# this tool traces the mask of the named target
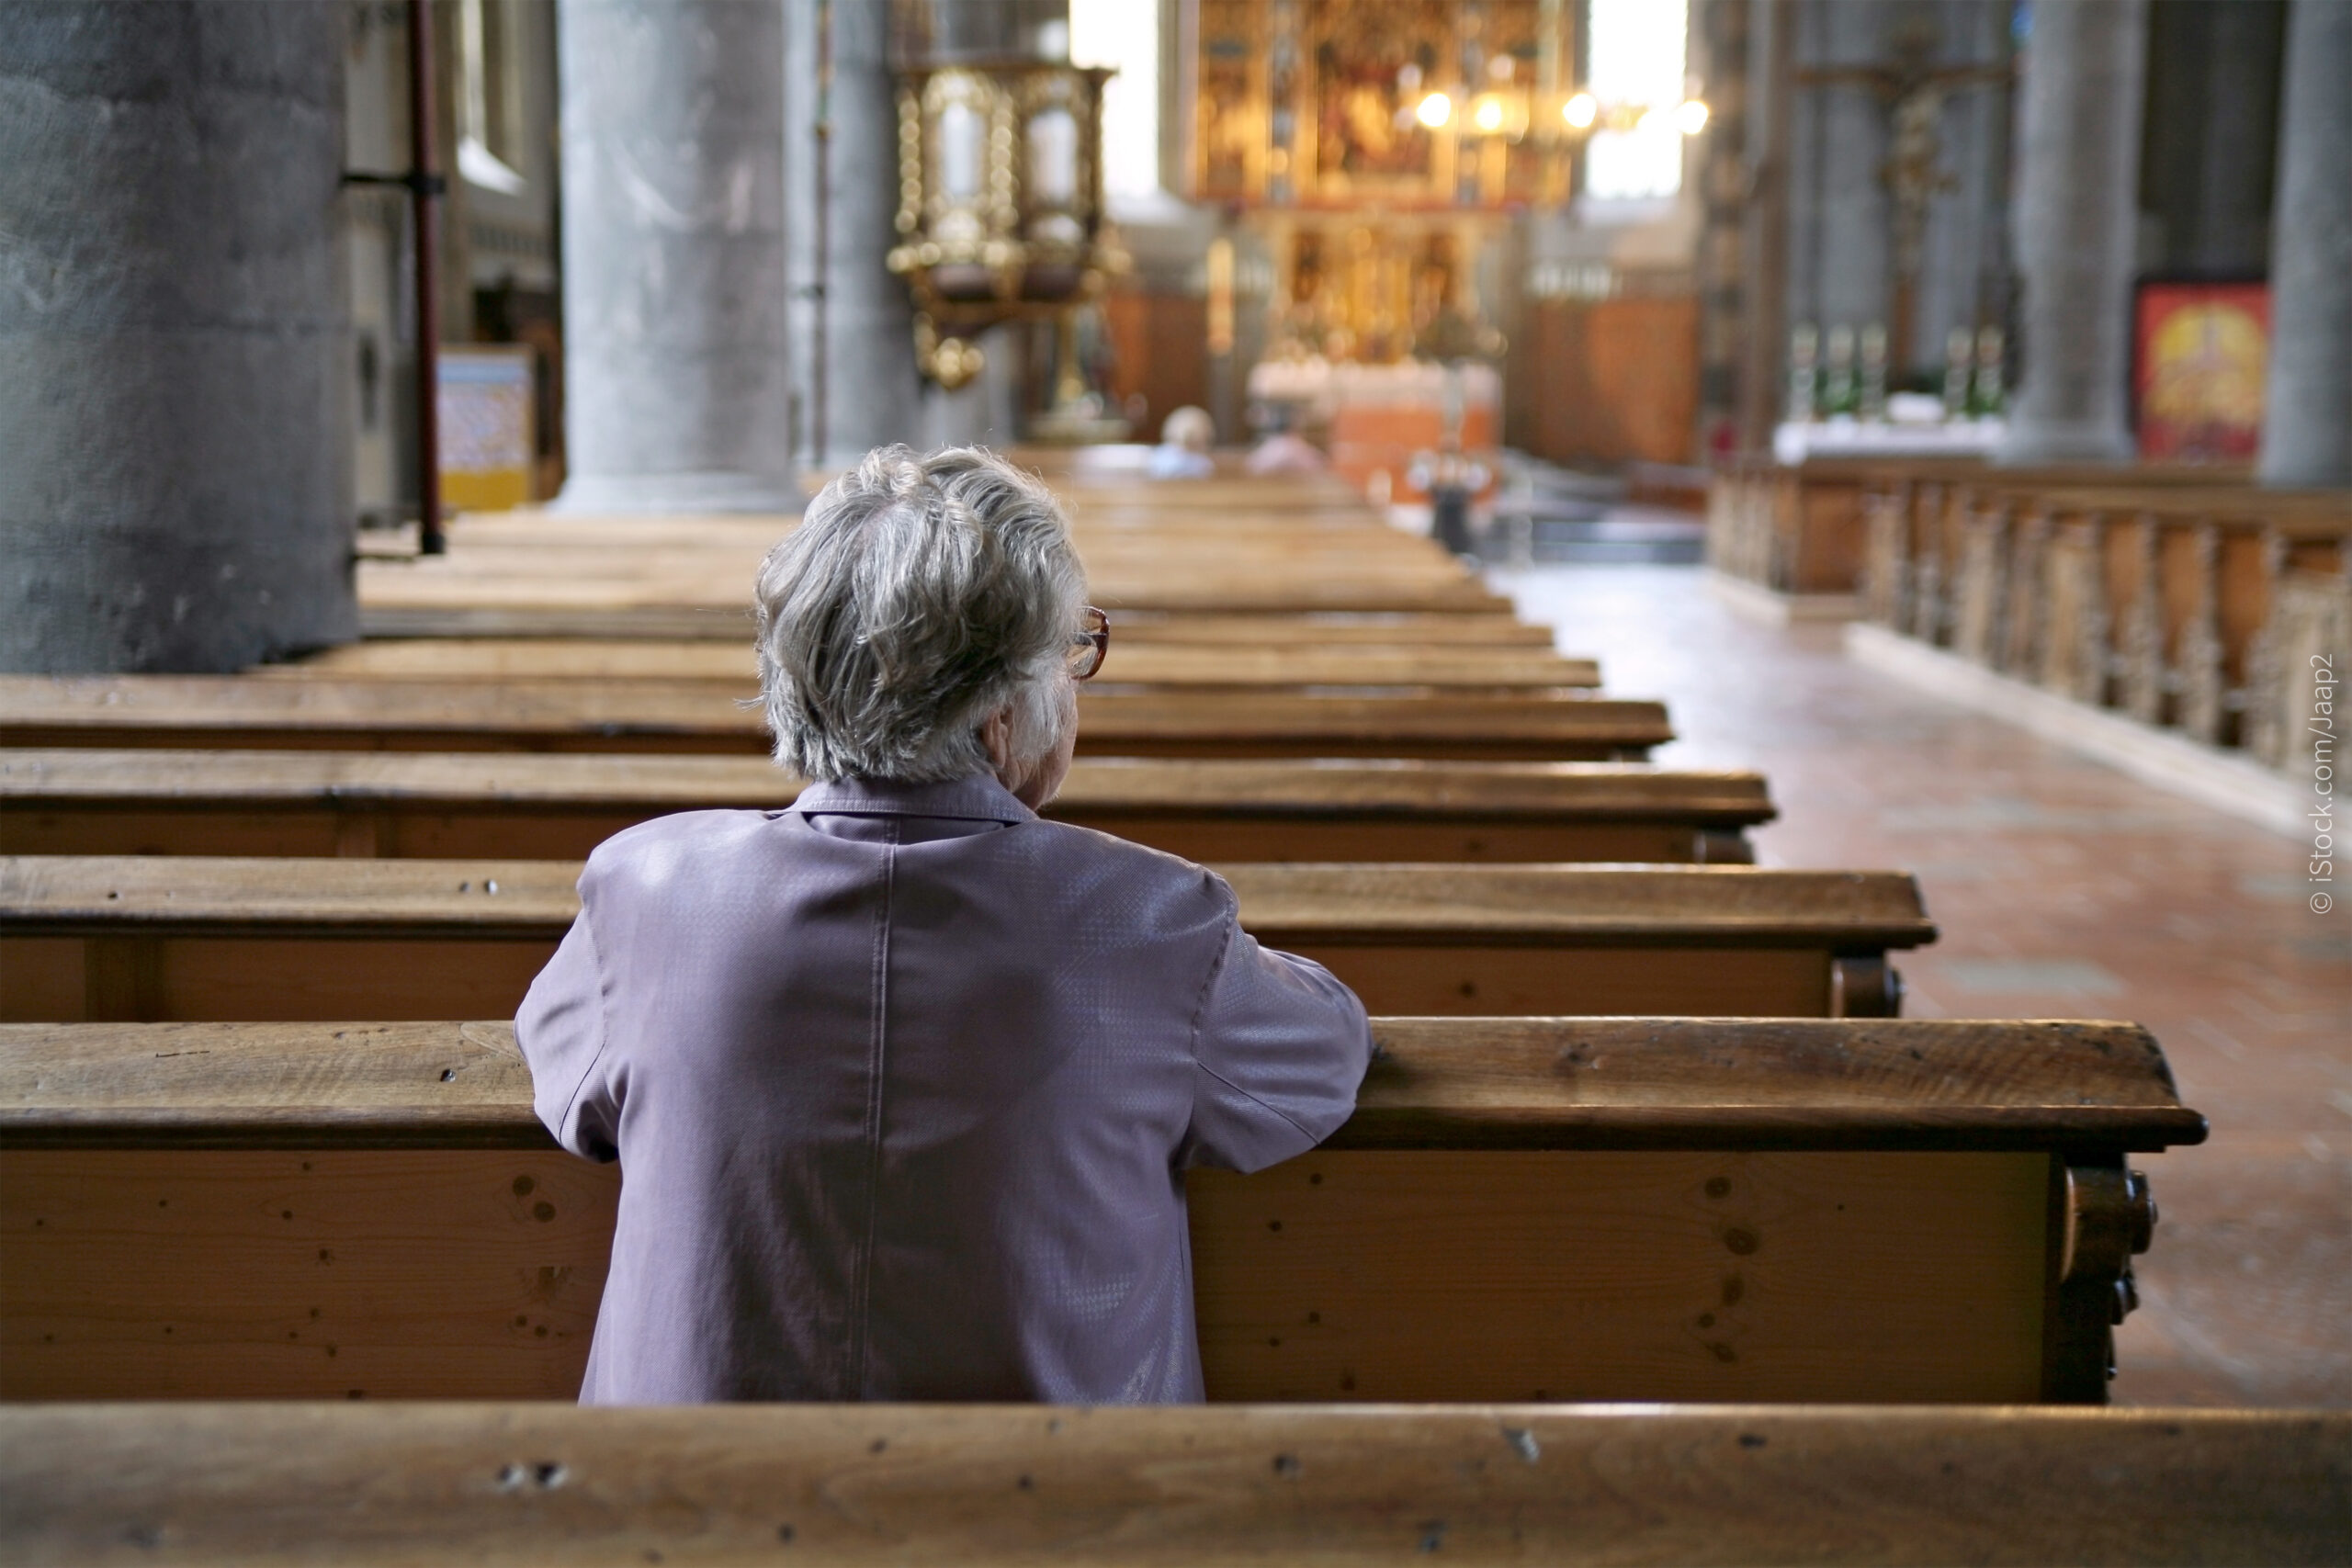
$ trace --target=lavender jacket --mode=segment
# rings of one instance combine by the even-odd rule
[[[1313,962],[1264,949],[1240,929],[1230,887],[1198,865],[1094,831],[1040,820],[990,778],[932,785],[855,781],[808,788],[790,810],[687,812],[631,828],[596,849],[580,882],[582,910],[516,1018],[541,1119],[572,1152],[626,1167],[614,1250],[581,1398],[605,1404],[756,1400],[1174,1402],[1202,1399],[1182,1171],[1193,1164],[1251,1170],[1305,1152],[1347,1119],[1371,1050],[1364,1011],[1355,996]]]

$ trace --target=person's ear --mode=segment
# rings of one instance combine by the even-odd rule
[[[979,739],[994,771],[1001,775],[1010,767],[1010,739],[1012,710],[1009,705],[990,715],[979,727]]]

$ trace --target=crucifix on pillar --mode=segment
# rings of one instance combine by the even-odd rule
[[[2009,83],[2014,72],[2008,62],[1938,67],[1927,62],[1931,38],[1913,32],[1895,41],[1895,58],[1889,62],[1800,68],[1792,74],[1801,89],[1858,85],[1871,90],[1890,121],[1889,153],[1878,173],[1893,201],[1888,341],[1895,365],[1904,364],[1913,343],[1917,284],[1923,260],[1928,208],[1935,194],[1957,188],[1957,181],[1941,165],[1940,114],[1946,98],[1959,90]]]

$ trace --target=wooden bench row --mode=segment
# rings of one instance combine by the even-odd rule
[[[1263,646],[1242,639],[1229,646],[1142,641],[1131,648],[1113,623],[1113,655],[1097,679],[1107,684],[1202,687],[1419,687],[1483,690],[1592,689],[1601,684],[1596,660],[1564,658],[1544,650],[1469,646],[1428,649],[1378,644]],[[707,639],[614,641],[576,638],[470,638],[365,641],[330,649],[292,663],[262,666],[253,672],[271,678],[388,679],[440,681],[639,680],[718,682],[747,694],[758,684],[754,653],[748,637],[733,646]]]
[[[800,786],[763,757],[61,749],[0,752],[0,853],[333,855],[582,859],[605,837],[651,817],[682,810],[783,807]],[[1748,772],[1667,772],[1636,764],[1169,759],[1148,762],[1081,759],[1046,815],[1201,861],[1644,862],[1748,863],[1754,858],[1745,832],[1775,816],[1761,776]]]
[[[2134,1025],[2098,1023],[1707,1021],[1658,1019],[1376,1020],[1377,1054],[1352,1119],[1319,1149],[1263,1172],[1189,1174],[1195,1293],[1209,1393],[1219,1400],[1614,1399],[2098,1401],[2154,1210],[2126,1154],[2202,1140],[2203,1119],[2179,1104],[2157,1044]],[[607,1259],[620,1172],[559,1153],[531,1111],[529,1081],[506,1023],[0,1027],[0,1393],[9,1398],[305,1397],[561,1398],[577,1387]]]
[[[1549,651],[1555,640],[1549,628],[1521,621],[1499,605],[1485,615],[1418,612],[1175,613],[1125,609],[1117,616],[1116,636],[1121,647],[1314,649],[1358,645],[1395,648]],[[749,604],[731,606],[648,606],[630,609],[563,611],[491,605],[435,607],[363,606],[362,632],[368,640],[435,637],[544,637],[618,641],[750,641],[753,627]]]
[[[762,715],[707,682],[543,680],[489,682],[160,676],[0,677],[0,747],[128,746],[766,753],[771,744]],[[1562,694],[1392,694],[1358,687],[1342,695],[1267,690],[1242,698],[1213,690],[1136,687],[1085,691],[1080,699],[1080,752],[1087,756],[1455,758],[1464,760],[1637,761],[1673,738],[1662,704]]]
[[[2307,1411],[1740,1408],[1103,1408],[864,1405],[601,1410],[544,1405],[33,1405],[0,1411],[0,1551],[27,1568],[53,1564],[572,1563],[587,1568],[755,1562],[1167,1564],[1235,1568],[1424,1560],[1485,1564],[2343,1563],[2352,1534],[2352,1415]]]
[[[1458,1015],[1668,1013],[1762,1017],[1887,1017],[1899,1010],[1901,986],[1886,955],[1935,939],[1913,878],[1904,874],[1768,870],[1738,866],[1263,863],[1225,866],[1247,928],[1265,942],[1323,961],[1376,1012]],[[32,855],[0,857],[0,1019],[17,1021],[296,1020],[511,1015],[578,910],[576,862]]]

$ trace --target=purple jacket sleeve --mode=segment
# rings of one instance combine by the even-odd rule
[[[1311,1149],[1348,1119],[1371,1056],[1371,1040],[1365,1010],[1354,994],[1321,965],[1304,958],[1262,947],[1239,927],[1231,893],[1221,885],[1228,908],[1227,939],[1208,983],[1193,1035],[1194,1101],[1184,1162],[1250,1172]]]
[[[557,1140],[573,1153],[603,1162],[616,1158],[619,1104],[610,1073],[600,967],[588,913],[583,908],[549,962],[532,983],[515,1019],[516,1039],[533,1077],[535,1111]]]

